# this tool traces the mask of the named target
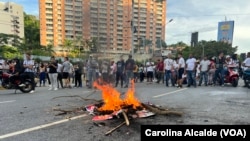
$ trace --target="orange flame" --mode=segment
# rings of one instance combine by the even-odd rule
[[[132,79],[131,83],[131,86],[126,93],[125,98],[126,99],[121,99],[120,97],[120,93],[114,88],[110,85],[107,84],[99,85],[96,80],[93,85],[93,86],[102,91],[102,97],[104,101],[104,105],[98,109],[101,110],[105,111],[106,110],[117,111],[123,108],[122,107],[122,106],[127,105],[133,105],[133,107],[134,109],[139,106],[141,105],[139,101],[134,95],[135,94],[134,81]]]

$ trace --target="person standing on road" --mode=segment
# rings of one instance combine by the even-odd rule
[[[59,83],[62,89],[63,88],[63,84],[62,77],[63,79],[62,69],[62,65],[57,59],[56,61],[58,65],[57,70],[58,75],[57,78],[57,83],[58,81],[57,86],[59,89]]]
[[[157,64],[156,67],[157,81],[156,83],[160,83],[162,81],[163,84],[164,82],[164,63],[162,58],[161,60],[159,59]]]
[[[170,86],[169,85],[169,80],[171,80],[172,86],[175,86],[173,81],[172,74],[172,70],[174,69],[173,64],[174,66],[174,62],[170,53],[169,52],[168,56],[164,61],[165,76],[166,80],[166,87]]]
[[[119,82],[120,79],[121,87],[122,89],[124,80],[125,67],[125,63],[123,57],[124,56],[120,56],[120,60],[116,62],[116,81],[115,86],[116,88]]]
[[[146,74],[147,78],[147,82],[152,83],[154,78],[154,63],[151,58],[150,58],[148,62],[146,64],[146,68],[147,72],[146,70],[147,76]]]
[[[209,85],[208,84],[208,74],[210,63],[210,62],[207,58],[207,56],[204,56],[203,60],[200,62],[200,68],[199,66],[200,72],[200,76],[199,85],[197,86],[201,86],[203,80],[203,76],[205,81],[205,86]]]
[[[192,84],[195,88],[196,86],[196,70],[197,64],[196,60],[191,53],[190,55],[189,53],[189,57],[186,62],[186,71],[185,69],[187,76],[188,82],[188,86],[186,87],[190,87]]]
[[[88,87],[90,90],[93,86],[93,83],[96,79],[97,78],[96,75],[97,74],[96,71],[98,68],[98,63],[94,56],[90,55],[88,60],[87,65],[88,66],[87,69]]]
[[[177,78],[178,76],[177,80],[177,84],[178,86],[176,87],[181,88],[182,88],[182,80],[181,82],[182,78],[185,68],[185,61],[182,55],[182,53],[179,53],[178,56],[179,60],[178,58],[178,62],[179,68],[178,66],[178,70],[177,74],[178,72]]]
[[[221,78],[218,80],[220,80],[219,84],[222,86],[224,86],[224,82],[225,72],[224,68],[225,62],[224,54],[225,53],[221,52],[218,57],[219,58],[215,58],[215,64],[216,68],[215,75],[213,80],[214,82],[213,84],[215,85],[217,80],[219,79],[217,78]]]
[[[46,69],[46,68],[43,62],[40,64],[39,71],[40,83],[40,87],[41,87],[42,82],[44,87],[45,86],[46,76],[46,71],[45,73]]]
[[[66,88],[68,88],[66,87],[71,88],[71,86],[69,78],[70,76],[69,77],[70,67],[71,67],[70,64],[68,57],[64,57],[64,61],[62,65],[62,70],[64,83],[64,87]]]
[[[49,70],[48,74],[51,82],[51,87],[47,90],[53,90],[51,89],[58,90],[57,85],[57,75],[58,77],[57,69],[58,65],[56,61],[54,56],[52,56],[49,65],[48,63]]]
[[[212,85],[213,84],[213,80],[215,73],[216,68],[215,67],[215,57],[211,57],[210,61],[209,59],[210,63],[208,73],[208,85]]]
[[[117,67],[115,61],[111,61],[110,66],[110,71],[109,75],[111,83],[114,84],[115,82],[115,77],[117,69]]]
[[[126,83],[124,87],[124,88],[128,88],[129,84],[129,82],[133,80],[134,77],[133,72],[135,66],[135,62],[133,58],[132,59],[132,55],[129,55],[129,56],[125,63],[125,70],[126,74],[125,83]]]
[[[242,65],[244,68],[243,72],[244,71],[250,71],[250,52],[248,52],[247,55],[247,57],[242,64]],[[244,83],[244,87],[246,87],[247,86],[246,81],[246,79],[243,75]]]

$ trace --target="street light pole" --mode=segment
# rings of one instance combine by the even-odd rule
[[[162,57],[162,39],[160,37],[160,51]],[[173,19],[170,19],[165,25],[165,26],[169,23],[173,21]],[[161,34],[162,34],[162,33],[161,32]]]
[[[203,58],[204,56],[204,45],[202,45],[203,51],[202,55],[203,53]]]

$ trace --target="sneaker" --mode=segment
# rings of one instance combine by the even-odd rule
[[[59,89],[58,88],[54,88],[55,91]]]
[[[19,87],[24,87],[26,85],[24,84],[19,84]]]
[[[34,93],[36,91],[32,90],[28,93]]]
[[[224,87],[224,84],[220,85],[223,87]]]
[[[52,87],[51,87],[47,90],[52,90]]]

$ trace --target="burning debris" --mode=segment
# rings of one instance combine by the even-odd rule
[[[181,112],[175,111],[155,105],[151,103],[141,103],[135,96],[135,87],[133,81],[131,81],[131,86],[126,93],[124,99],[121,98],[121,96],[120,92],[108,84],[102,84],[98,81],[94,82],[93,86],[102,91],[102,101],[94,100],[97,103],[78,108],[72,111],[68,110],[55,109],[55,111],[61,111],[62,113],[57,115],[60,115],[78,111],[81,110],[86,111],[91,115],[93,115],[92,120],[93,121],[103,121],[113,119],[124,119],[124,122],[121,123],[117,126],[106,133],[105,135],[107,135],[111,133],[123,125],[125,125],[125,123],[128,127],[130,123],[130,120],[138,118],[143,118],[153,116],[157,114],[164,115],[172,115],[181,116],[182,114]],[[84,100],[90,100],[92,99],[83,98],[79,96],[75,96],[75,97],[79,97]]]

